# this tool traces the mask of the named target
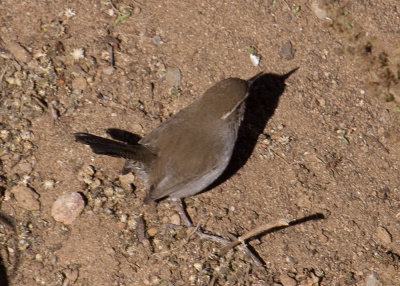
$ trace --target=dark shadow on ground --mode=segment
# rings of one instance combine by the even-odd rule
[[[239,129],[238,136],[230,163],[222,175],[211,185],[205,191],[209,190],[217,186],[227,180],[237,172],[249,159],[257,143],[259,135],[263,133],[266,124],[273,114],[278,104],[280,96],[282,95],[285,89],[285,80],[298,69],[297,68],[284,75],[270,74],[271,73],[264,74],[257,79],[253,84],[246,102],[246,109],[243,121]]]

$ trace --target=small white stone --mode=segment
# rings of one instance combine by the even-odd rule
[[[181,224],[181,220],[179,214],[175,213],[176,214],[171,215],[170,219],[170,223],[174,225],[179,225]]]
[[[56,221],[61,222],[65,224],[71,224],[79,215],[83,209],[85,204],[82,197],[79,193],[76,192],[72,193],[66,194],[59,196],[55,202],[54,202],[51,210],[51,214]]]
[[[322,20],[326,20],[329,19],[328,16],[327,11],[319,7],[319,1],[315,0],[311,3],[311,9],[318,18]]]
[[[196,280],[196,276],[195,275],[191,275],[189,278],[190,283],[193,283],[191,284],[195,283]]]
[[[381,286],[382,284],[379,280],[379,278],[377,274],[373,272],[371,273],[366,277],[365,282],[365,286]]]
[[[65,13],[64,11],[64,15],[68,18],[70,18],[76,15],[76,12],[74,11],[70,8],[66,8]]]
[[[255,54],[250,54],[250,58],[251,62],[254,66],[258,66],[260,62],[260,56],[259,56]]]
[[[128,216],[127,214],[122,214],[120,217],[120,221],[123,223],[127,222]]]
[[[85,58],[85,54],[84,56],[85,50],[82,48],[74,48],[71,53],[72,58],[77,61],[78,60]]]
[[[49,179],[51,180],[45,180],[43,183],[44,188],[46,189],[50,189],[54,188],[55,182],[56,181]]]
[[[105,12],[110,16],[114,16],[114,14],[115,14],[113,9],[109,8],[111,9],[109,9]]]
[[[193,264],[194,268],[198,271],[201,271],[203,267],[201,266],[203,266],[202,263],[195,263]]]

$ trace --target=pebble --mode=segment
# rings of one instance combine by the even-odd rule
[[[154,45],[158,45],[158,44],[162,43],[162,40],[160,36],[159,35],[155,35],[152,40],[152,41]]]
[[[73,80],[71,85],[72,87],[72,89],[82,90],[82,91],[86,89],[87,85],[87,82],[85,78],[83,77],[78,77],[74,79]]]
[[[43,185],[44,189],[49,190],[49,189],[53,189],[55,185],[56,182],[54,180],[48,179],[50,180],[45,180],[43,183]]]
[[[283,58],[289,60],[293,59],[294,57],[294,51],[293,46],[291,42],[292,41],[288,41],[280,48],[279,53],[279,55]]]
[[[79,193],[75,192],[73,193],[65,194],[58,197],[56,201],[54,202],[51,210],[51,214],[56,221],[61,222],[65,224],[71,224],[79,215],[82,211],[84,207],[85,203],[82,196]]]
[[[329,19],[328,16],[328,14],[326,10],[321,8],[319,5],[321,1],[315,0],[311,2],[311,9],[318,18],[322,20],[326,20]]]
[[[176,213],[170,216],[170,223],[174,225],[179,225],[181,224],[181,220],[179,214]]]
[[[17,186],[12,187],[11,192],[14,196],[19,206],[27,210],[35,211],[40,209],[40,205],[39,196],[34,190],[26,186],[22,185],[17,185]]]
[[[297,284],[296,280],[290,277],[285,274],[281,274],[283,275],[280,275],[279,279],[283,286],[296,286]]]
[[[380,226],[376,229],[376,236],[381,243],[386,244],[390,244],[392,241],[392,236],[388,230],[384,227]]]
[[[201,263],[195,263],[193,264],[194,268],[198,271],[201,271],[203,268],[203,264]]]
[[[259,56],[255,54],[250,54],[250,60],[253,65],[254,66],[258,66],[260,62],[260,56]]]
[[[139,15],[141,12],[141,8],[137,6],[135,6],[133,10],[133,14],[135,15]]]
[[[176,86],[174,87],[180,86],[181,80],[181,73],[179,69],[180,68],[172,67],[167,67],[166,74],[166,79],[167,83],[171,86]]]
[[[365,286],[381,286],[382,284],[379,280],[378,275],[374,272],[373,272],[367,276],[365,280]]]
[[[33,167],[31,163],[27,162],[20,162],[20,163],[16,165],[15,169],[19,171],[21,173],[25,174],[29,174],[33,171]]]
[[[15,42],[11,41],[10,41],[5,44],[8,46],[6,46],[10,53],[13,54],[14,57],[18,62],[27,63],[31,61],[32,57],[22,46]]]
[[[154,227],[150,227],[152,228],[147,229],[147,234],[151,237],[153,237],[157,234],[158,230],[158,229]]]
[[[121,182],[121,186],[126,190],[129,191],[133,188],[132,187],[131,185],[134,183],[135,179],[135,175],[134,177],[133,173],[127,173],[129,174],[121,175],[119,177],[119,181]]]
[[[108,187],[104,189],[104,195],[108,197],[112,197],[114,194],[114,189],[112,187]]]
[[[105,75],[112,75],[115,69],[111,66],[106,66],[108,67],[104,67],[103,70],[102,70]]]

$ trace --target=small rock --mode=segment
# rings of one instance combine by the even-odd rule
[[[75,192],[74,193],[66,194],[62,195],[54,202],[51,210],[51,214],[56,221],[61,222],[65,224],[71,224],[79,215],[83,209],[85,204],[82,197],[79,193]]]
[[[128,191],[130,191],[132,188],[131,184],[132,185],[134,183],[135,177],[132,172],[127,174],[118,176],[121,183],[122,188]]]
[[[367,276],[365,280],[365,286],[381,286],[382,284],[379,280],[379,279],[378,275],[374,272],[373,272]]]
[[[176,213],[174,214],[170,217],[170,223],[174,225],[179,225],[181,224],[181,220],[179,214]]]
[[[16,60],[21,63],[26,63],[30,61],[31,61],[32,57],[31,56],[22,46],[15,42],[11,41],[10,41],[6,43],[7,47],[7,48],[13,55]]]
[[[390,244],[392,241],[392,236],[388,230],[385,227],[379,226],[376,231],[376,236],[380,241],[381,243],[386,244]]]
[[[281,274],[283,275],[280,275],[279,279],[283,286],[296,286],[297,284],[296,280],[290,277],[285,274]]]
[[[106,75],[112,75],[115,69],[111,66],[108,66],[103,68],[103,73]]]
[[[181,80],[181,73],[179,69],[180,68],[172,67],[167,67],[166,74],[166,79],[167,83],[171,86],[176,86],[174,87],[180,86]]]
[[[47,190],[55,188],[54,187],[56,182],[54,180],[50,179],[49,180],[45,180],[43,183],[43,187]]]
[[[83,77],[79,77],[75,78],[72,82],[72,84],[71,84],[73,89],[75,89],[82,90],[82,91],[86,89],[87,85],[87,82],[85,78]]]
[[[22,185],[17,185],[17,186],[12,187],[11,192],[14,196],[19,206],[27,210],[35,211],[40,209],[40,205],[39,196],[34,190],[26,186]]]
[[[135,15],[139,15],[141,12],[141,8],[137,6],[135,6],[133,10],[133,14]]]
[[[294,57],[294,51],[293,46],[291,42],[292,41],[287,41],[281,48],[279,51],[279,55],[283,58],[289,60],[293,59]]]
[[[314,1],[311,4],[311,9],[314,13],[319,19],[325,20],[329,19],[328,16],[328,14],[326,10],[321,8],[319,4],[320,4],[321,1],[316,0],[312,0]]]
[[[104,195],[108,197],[112,197],[114,194],[114,189],[112,187],[108,187],[104,189]]]
[[[201,271],[203,268],[203,264],[201,263],[195,263],[193,264],[194,268],[198,271]]]
[[[21,173],[26,174],[30,174],[32,172],[33,168],[32,164],[28,162],[21,162],[14,168],[17,170]]]
[[[162,40],[160,36],[159,35],[155,35],[152,40],[152,41],[154,45],[158,45],[163,42],[162,41]]]
[[[154,227],[150,227],[152,228],[147,229],[147,233],[149,237],[153,237],[157,234],[158,230],[158,229]]]
[[[72,48],[71,54],[70,54],[73,59],[73,60],[77,61],[85,58],[85,50],[82,48],[74,48],[73,50]]]
[[[260,62],[260,56],[255,54],[250,54],[250,58],[251,62],[253,65],[254,66],[258,66]]]

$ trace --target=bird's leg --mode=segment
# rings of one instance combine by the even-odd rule
[[[188,227],[194,227],[194,226],[191,220],[187,214],[183,206],[182,200],[177,198],[171,198],[183,219]],[[196,233],[202,238],[204,238],[212,240],[217,242],[220,243],[226,244],[230,242],[230,241],[215,235],[207,234],[203,232],[200,228],[197,228]]]
[[[204,233],[200,228],[196,228],[196,231],[198,235],[202,238],[208,239],[227,246],[227,247],[231,248],[232,242],[229,240],[215,235]],[[182,200],[180,199],[175,198],[171,198],[183,219],[188,227],[194,227],[194,226],[191,220],[188,216],[183,206]],[[242,249],[253,261],[255,263],[259,266],[263,266],[264,265],[263,261],[260,260],[257,255],[254,254],[247,246],[243,240],[242,245]]]
[[[182,200],[178,198],[171,198],[171,199],[174,203],[180,214],[183,219],[188,227],[193,227],[193,224],[191,220],[187,214],[183,206]]]
[[[230,246],[232,242],[228,239],[223,238],[216,235],[205,233],[199,228],[195,228],[198,235],[202,238],[209,239],[222,244]],[[194,227],[194,226],[191,220],[187,214],[183,206],[182,200],[180,199],[175,198],[171,198],[182,217],[188,227]],[[243,251],[253,260],[254,264],[255,263],[259,266],[263,266],[264,264],[247,246],[243,241],[242,246]]]

